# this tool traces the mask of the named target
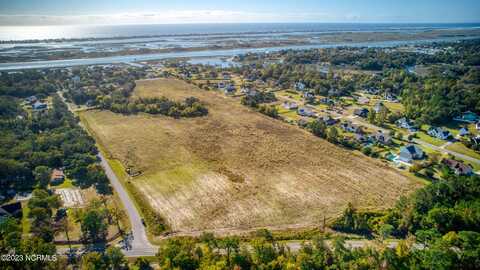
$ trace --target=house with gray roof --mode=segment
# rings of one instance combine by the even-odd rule
[[[419,160],[423,159],[425,155],[422,149],[416,145],[410,144],[401,148],[397,158],[398,161],[401,161],[407,163],[412,163],[414,159],[415,160]]]

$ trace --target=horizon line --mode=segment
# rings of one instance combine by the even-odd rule
[[[465,21],[462,22],[458,21],[443,22],[437,21],[431,21],[427,22],[419,21],[408,21],[404,22],[392,21],[327,21],[277,21],[267,22],[263,21],[237,22],[203,22],[177,22],[155,23],[114,23],[110,24],[106,23],[96,23],[90,24],[86,23],[78,24],[49,24],[39,25],[27,24],[23,25],[19,24],[12,25],[6,24],[0,24],[0,27],[53,27],[51,26],[60,27],[68,27],[91,26],[116,26],[149,25],[196,25],[200,24],[205,25],[238,24],[389,24],[396,25],[415,24],[419,25],[426,24],[436,24],[440,25],[459,24],[479,24],[480,26],[480,21],[471,22]]]

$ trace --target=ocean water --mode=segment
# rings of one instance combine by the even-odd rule
[[[240,24],[183,24],[169,25],[165,24],[149,25],[111,25],[89,26],[4,26],[0,27],[0,41],[14,40],[18,41],[25,40],[64,39],[107,38],[130,37],[142,37],[184,35],[221,34],[250,33],[275,33],[310,32],[341,32],[346,31],[350,32],[367,31],[406,31],[411,32],[424,31],[436,29],[467,29],[480,28],[480,23],[460,24],[391,24],[383,23],[379,24],[361,23],[244,23]]]

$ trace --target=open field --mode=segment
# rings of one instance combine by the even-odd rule
[[[264,116],[239,104],[238,100],[226,97],[217,93],[205,91],[180,81],[168,79],[137,81],[136,96],[165,96],[178,101],[193,95],[198,98],[209,108],[209,115],[201,118],[175,119],[163,116],[155,116],[142,114],[127,116],[106,111],[82,111],[82,118],[94,134],[97,140],[110,156],[118,160],[125,166],[130,166],[143,172],[141,176],[133,178],[131,182],[148,198],[154,208],[165,217],[173,231],[192,232],[203,230],[238,230],[260,227],[287,228],[317,226],[325,217],[330,218],[340,213],[349,201],[362,208],[385,208],[391,206],[401,194],[409,192],[418,185],[405,176],[377,160],[334,146],[298,128]]]

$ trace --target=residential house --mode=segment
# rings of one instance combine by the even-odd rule
[[[77,87],[79,84],[81,80],[80,81],[80,76],[77,75],[73,77],[72,80],[74,86]]]
[[[226,84],[223,82],[219,82],[217,86],[220,90],[221,89],[225,88]]]
[[[283,107],[288,110],[294,110],[298,109],[298,104],[294,102],[289,102],[287,101],[283,103]]]
[[[240,90],[241,93],[246,94],[247,94],[251,91],[252,91],[250,88],[246,87],[242,87]]]
[[[371,136],[372,140],[378,143],[385,145],[390,145],[392,142],[392,137],[389,135],[379,130],[379,131],[375,133]]]
[[[299,108],[297,112],[299,115],[309,117],[314,116],[314,112],[311,110],[305,107],[301,107],[303,108]]]
[[[84,104],[88,107],[91,107],[95,105],[95,101],[93,100],[89,100]]]
[[[419,129],[413,124],[413,122],[408,119],[404,117],[396,121],[396,125],[401,128],[403,128],[409,130],[411,132],[415,132]]]
[[[381,102],[377,102],[374,107],[373,110],[377,113],[378,113],[386,106]]]
[[[304,98],[307,99],[313,99],[315,98],[315,94],[312,92],[304,92],[303,95]]]
[[[224,90],[225,94],[230,95],[230,94],[234,94],[236,91],[236,89],[234,85],[230,84],[226,86]]]
[[[248,90],[245,94],[247,95],[245,96],[253,97],[257,96],[260,92],[254,89],[252,89]]]
[[[424,158],[424,152],[416,145],[411,144],[400,148],[399,154],[397,158],[397,160],[407,163],[412,163],[414,159],[415,160],[419,160]]]
[[[333,118],[329,115],[326,115],[321,117],[318,119],[326,124],[324,125],[330,126],[334,125],[339,121]]]
[[[445,165],[449,168],[457,175],[471,175],[473,174],[473,170],[472,167],[463,163],[462,162],[451,159],[443,159],[441,163]]]
[[[384,99],[389,102],[395,103],[399,102],[397,98],[392,94],[388,92],[386,94],[385,92]]]
[[[231,78],[230,74],[226,73],[222,73],[223,79],[226,80],[230,80]]]
[[[254,83],[256,84],[254,85],[261,86],[265,84],[265,83],[266,82],[261,79],[257,79]]]
[[[459,131],[459,136],[463,137],[466,136],[470,134],[469,130],[465,127],[462,127]]]
[[[355,133],[354,137],[354,141],[355,140],[360,143],[364,143],[369,142],[369,137],[364,135],[365,134]]]
[[[32,105],[32,109],[36,111],[40,111],[48,109],[47,108],[47,104],[39,101],[38,100]]]
[[[362,96],[357,99],[357,103],[361,105],[366,105],[370,103],[370,99],[366,97]]]
[[[364,118],[366,118],[368,116],[369,110],[366,108],[361,108],[359,109],[355,109],[354,111],[354,115]]]
[[[354,133],[361,133],[361,127],[358,126],[353,124],[351,121],[346,121],[348,122],[343,122],[340,126],[344,131]]]
[[[299,119],[297,122],[298,126],[302,127],[306,127],[308,125],[309,121],[307,119],[303,118]]]
[[[26,102],[29,104],[33,104],[38,100],[36,96],[29,96],[31,97],[28,97],[25,99],[25,103]]]
[[[1,219],[13,216],[14,217],[20,218],[22,215],[22,207],[21,202],[15,202],[13,203],[7,204],[0,206],[0,219]]]
[[[469,123],[476,123],[480,120],[479,116],[475,113],[470,111],[466,111],[468,112],[465,112],[461,115],[454,118],[455,121],[457,121]]]
[[[439,139],[446,140],[453,138],[452,134],[448,131],[443,129],[444,128],[436,127],[430,127],[428,131],[427,130],[428,135]]]
[[[380,90],[376,88],[370,87],[371,88],[367,88],[362,91],[368,94],[374,95],[378,95],[380,91]]]
[[[335,89],[333,88],[329,90],[328,93],[329,96],[338,96],[342,93],[341,92],[339,89]]]
[[[331,99],[327,97],[323,97],[325,98],[321,98],[319,101],[320,103],[330,105],[330,104],[334,104],[334,101]]]
[[[294,88],[298,91],[304,91],[306,89],[306,85],[304,83],[300,82],[296,82],[294,85]]]
[[[470,141],[473,142],[471,143],[476,145],[480,144],[480,135],[478,135],[474,137],[470,137]]]
[[[50,181],[50,183],[54,185],[58,185],[64,182],[65,176],[63,170],[59,169],[54,169],[51,174]]]
[[[190,72],[186,71],[187,72],[183,72],[178,75],[183,79],[187,79],[191,78],[191,76]]]

